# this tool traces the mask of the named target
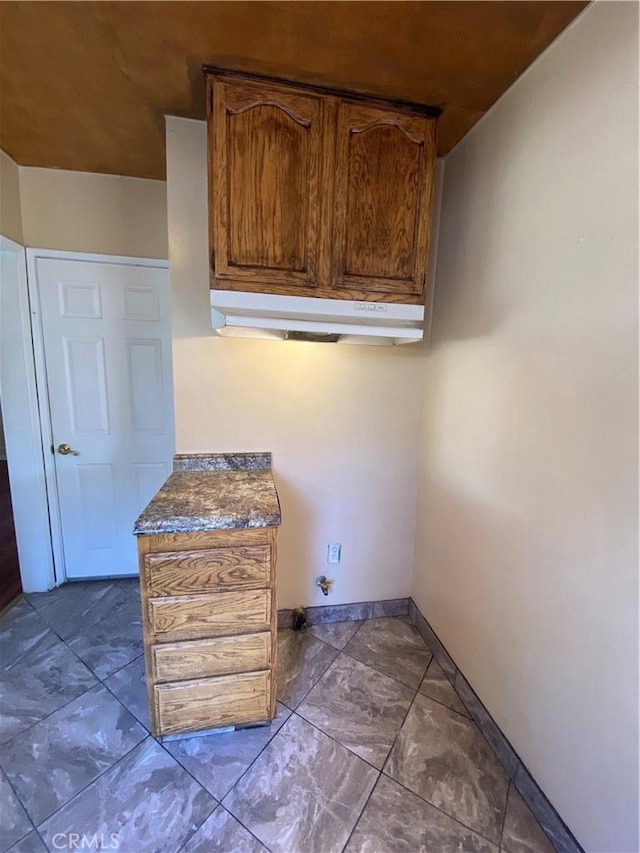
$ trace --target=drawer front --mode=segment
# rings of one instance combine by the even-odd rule
[[[269,705],[271,676],[269,672],[243,674],[154,686],[154,697],[159,733],[163,735],[180,732],[204,730],[215,727],[245,724],[264,721],[269,718]]]
[[[244,528],[242,529],[224,529],[220,530],[154,534],[149,536],[139,537],[139,542],[144,539],[148,546],[145,553],[188,551],[197,550],[205,550],[230,547],[234,548],[257,545],[268,545],[271,539],[274,528]]]
[[[203,677],[268,669],[271,664],[271,634],[266,632],[213,639],[156,645],[151,648],[152,656],[154,680],[158,682],[176,681],[190,679],[197,675]]]
[[[254,591],[222,592],[204,595],[150,599],[148,603],[150,628],[153,633],[171,639],[206,637],[229,634],[241,634],[253,631],[268,630],[270,626],[271,608],[271,591],[263,589]]]
[[[211,592],[215,589],[253,589],[268,586],[270,581],[270,549],[268,545],[196,551],[153,553],[146,556],[145,569],[145,580],[149,596],[178,595],[186,593]]]

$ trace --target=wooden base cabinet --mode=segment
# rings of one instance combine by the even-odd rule
[[[270,722],[276,715],[275,678],[277,613],[275,597],[276,527],[258,529],[140,535],[138,541],[146,679],[152,734],[159,737],[235,725],[243,726]]]

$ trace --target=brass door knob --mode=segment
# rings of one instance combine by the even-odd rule
[[[79,455],[79,451],[72,449],[68,443],[62,443],[58,445],[57,452],[62,455],[72,455],[76,456]]]

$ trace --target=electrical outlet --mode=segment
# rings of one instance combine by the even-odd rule
[[[339,564],[341,556],[341,543],[331,543],[328,545],[327,562],[329,564]]]

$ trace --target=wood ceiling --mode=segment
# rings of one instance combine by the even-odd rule
[[[583,2],[301,2],[10,2],[0,2],[0,147],[21,164],[154,178],[165,178],[164,114],[204,118],[203,63],[442,107],[438,153],[446,154],[541,52],[587,4]]]

